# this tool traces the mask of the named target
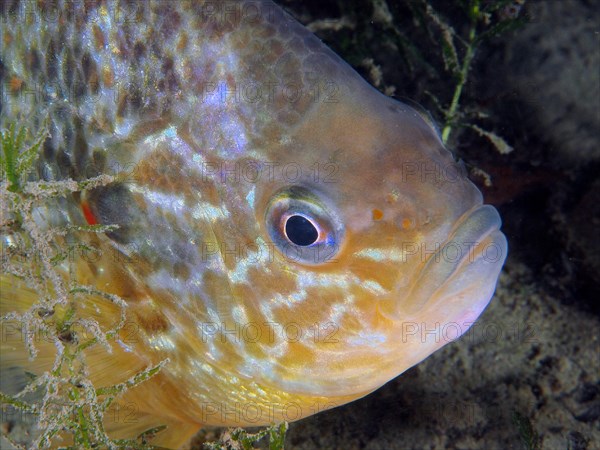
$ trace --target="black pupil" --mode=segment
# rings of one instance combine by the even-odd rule
[[[304,217],[299,215],[295,215],[288,218],[285,227],[285,231],[288,238],[291,242],[299,246],[307,246],[312,244],[318,239],[318,231],[312,223]]]

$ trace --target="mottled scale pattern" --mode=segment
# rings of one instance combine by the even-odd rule
[[[265,2],[222,2],[183,1],[175,10],[169,2],[77,2],[63,0],[56,2],[24,2],[14,1],[3,5],[3,17],[14,25],[3,30],[3,61],[11,61],[2,74],[5,93],[4,117],[22,118],[37,126],[47,114],[51,115],[52,138],[46,149],[50,164],[60,161],[62,170],[67,155],[78,176],[90,161],[90,150],[137,139],[151,128],[157,131],[168,123],[183,126],[194,144],[210,150],[227,149],[218,156],[231,158],[252,149],[268,130],[276,134],[283,124],[293,126],[314,103],[310,94],[295,100],[296,92],[302,89],[334,97],[334,87],[328,87],[335,74],[335,69],[317,64],[324,49],[307,30],[287,26],[290,22],[277,7]],[[31,27],[39,23],[44,24],[43,33],[30,33]],[[257,27],[247,26],[264,19],[271,22]],[[75,120],[76,114],[87,119],[85,125]],[[128,155],[128,162],[136,162],[136,155]],[[223,123],[219,129],[208,125],[216,122]],[[240,49],[251,57],[241,59]],[[329,68],[328,78],[321,76]]]
[[[380,94],[314,36],[270,1],[10,1],[2,3],[2,98],[0,126],[16,120],[34,130],[47,123],[50,134],[42,149],[35,177],[49,180],[82,179],[106,173],[116,177],[109,186],[81,192],[41,212],[40,223],[117,224],[120,228],[100,236],[75,235],[101,251],[98,260],[76,262],[77,280],[119,295],[128,302],[128,317],[136,326],[135,340],[127,340],[125,330],[111,365],[128,374],[168,357],[170,362],[157,377],[128,392],[123,401],[133,401],[144,414],[175,424],[163,442],[178,443],[201,425],[256,425],[301,418],[365,395],[450,341],[406,332],[406,323],[432,328],[436,323],[457,322],[462,335],[489,302],[507,250],[496,210],[482,203],[482,197],[426,120],[409,107]],[[318,231],[318,239],[308,246],[293,243],[285,222],[292,214],[308,218]],[[458,246],[472,250],[451,259],[448,252]],[[97,378],[106,383],[118,377],[101,371]],[[486,252],[491,248],[498,252],[493,259]],[[258,415],[248,416],[249,404]]]

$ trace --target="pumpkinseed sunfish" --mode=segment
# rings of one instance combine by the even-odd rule
[[[154,377],[125,393],[120,402],[135,405],[136,421],[105,424],[113,435],[130,437],[153,425],[168,424],[155,443],[178,447],[204,425],[253,426],[296,420],[366,395],[464,333],[489,303],[508,249],[497,210],[482,203],[482,195],[442,143],[435,129],[415,110],[378,92],[306,29],[270,1],[3,1],[1,71],[3,89],[1,126],[16,121],[35,131],[47,122],[49,134],[40,153],[36,178],[46,180],[84,179],[108,173],[116,178],[108,185],[80,192],[39,211],[35,218],[40,227],[113,223],[120,227],[104,234],[74,233],[98,250],[98,256],[64,263],[62,268],[79,282],[126,299],[127,323],[109,356],[104,350],[89,355],[90,377],[99,386],[118,383],[167,357],[170,362]],[[2,313],[20,308],[27,286],[16,278],[2,274]],[[118,316],[116,307],[96,301],[78,307],[101,321]],[[3,365],[25,361],[23,345],[3,341]],[[40,343],[40,356],[53,350],[52,344]]]

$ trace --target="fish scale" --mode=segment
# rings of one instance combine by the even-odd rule
[[[134,331],[123,329],[112,356],[95,350],[88,358],[93,382],[112,385],[167,357],[171,361],[156,376],[124,394],[121,402],[136,405],[138,424],[106,423],[112,436],[130,436],[150,426],[168,422],[170,428],[157,436],[156,444],[179,446],[203,425],[249,426],[296,420],[366,395],[455,338],[443,336],[444,325],[457,326],[462,335],[489,303],[507,250],[496,209],[482,204],[482,196],[442,144],[435,130],[413,109],[380,94],[314,36],[269,1],[182,2],[76,1],[54,2],[5,1],[2,11],[2,127],[15,120],[35,131],[47,120],[49,133],[32,179],[81,180],[101,174],[115,175],[113,184],[80,192],[41,211],[38,225],[118,224],[120,228],[98,236],[73,233],[72,237],[96,248],[101,256],[92,261],[75,260],[76,281],[122,297],[128,303],[127,317]],[[10,298],[25,298],[26,285],[3,275],[2,307],[3,314],[20,306]],[[3,365],[16,361],[21,348],[3,343]],[[309,227],[313,242],[299,244],[294,236],[307,232],[293,223]],[[116,317],[119,312],[104,305],[99,321]],[[99,300],[93,298],[81,305],[90,312]]]

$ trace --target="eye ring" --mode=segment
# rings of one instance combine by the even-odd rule
[[[265,222],[270,237],[275,246],[286,259],[296,263],[311,265],[317,265],[329,262],[338,254],[344,233],[342,222],[334,209],[330,207],[310,190],[295,186],[280,191],[273,196],[266,210]]]

